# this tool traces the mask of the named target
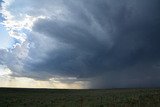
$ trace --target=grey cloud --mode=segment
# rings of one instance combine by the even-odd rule
[[[55,10],[49,10],[50,4],[46,9],[42,6],[40,10],[44,10],[49,11],[50,17],[45,19],[39,19],[34,23],[33,30],[28,38],[30,45],[29,58],[24,61],[24,71],[39,74],[38,78],[49,78],[55,75],[76,77],[79,79],[83,78],[87,79],[87,78],[91,79],[91,86],[89,87],[95,88],[102,87],[100,88],[111,87],[140,87],[159,86],[158,83],[160,80],[158,76],[160,75],[158,70],[152,66],[159,64],[160,56],[160,36],[160,25],[159,0],[140,0],[142,1],[123,0],[118,1],[112,0],[89,0],[87,1],[83,0],[75,1],[71,0],[67,1],[62,0],[61,2],[56,1],[56,6],[64,7],[66,13],[60,14],[56,17],[51,13],[55,13]],[[42,73],[47,74],[45,75],[41,75]],[[47,1],[43,4],[47,4]]]
[[[159,76],[160,74],[159,69],[157,68],[152,67],[153,63],[152,64],[147,62],[145,63],[138,63],[132,66],[130,66],[120,71],[115,71],[107,72],[103,74],[100,76],[95,77],[92,81],[95,84],[91,84],[90,87],[95,88],[95,87],[100,88],[122,88],[126,87],[130,88],[141,87],[159,87],[159,84],[158,84],[160,80]]]
[[[0,63],[1,65],[5,64],[5,59],[7,54],[7,50],[3,49],[0,49]]]
[[[105,74],[104,78],[108,77],[106,72],[109,72],[114,81],[115,76],[121,73],[122,77],[126,74],[131,75],[133,71],[136,78],[139,74],[138,71],[143,73],[148,72],[152,74],[152,69],[148,71],[142,71],[143,69],[134,68],[125,72],[126,73],[122,72],[124,69],[129,68],[140,62],[142,63],[149,62],[156,62],[159,58],[159,42],[160,38],[158,37],[159,33],[159,24],[157,23],[160,17],[158,13],[159,6],[157,5],[158,1],[154,0],[154,1],[141,2],[137,1],[123,1],[119,2],[105,1],[98,1],[82,1],[80,5],[77,8],[77,4],[69,4],[69,9],[73,15],[70,16],[75,18],[72,18],[78,22],[75,23],[65,22],[57,20],[49,20],[45,19],[37,21],[33,27],[34,31],[42,33],[58,41],[69,45],[69,48],[67,47],[59,49],[61,51],[52,52],[52,51],[48,54],[48,58],[41,63],[36,64],[36,68],[41,68],[45,71],[62,74],[67,75],[71,75],[89,78],[95,77],[97,75]],[[94,24],[95,23],[101,27],[101,30],[93,31],[90,29],[99,27]],[[105,41],[99,39],[100,37],[104,37]],[[103,83],[104,88],[108,83]],[[142,82],[147,83],[147,79]],[[123,77],[127,79],[125,81],[129,80],[129,78]],[[115,84],[115,87],[118,83],[118,80]],[[143,78],[147,75],[142,75]],[[84,8],[78,8],[82,6]],[[151,78],[153,79],[154,74]],[[138,79],[142,78],[139,76]],[[53,56],[56,54],[56,57]],[[154,7],[151,6],[154,5]]]

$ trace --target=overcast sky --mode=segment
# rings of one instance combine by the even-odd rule
[[[0,11],[0,87],[31,87],[40,88],[38,87],[47,88],[118,88],[141,87],[160,87],[160,38],[160,0],[3,0],[5,1],[0,0],[1,4]]]

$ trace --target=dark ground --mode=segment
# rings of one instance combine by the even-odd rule
[[[75,90],[47,89],[28,89],[8,88],[0,88],[0,107],[160,107],[160,89],[116,89],[88,90]]]

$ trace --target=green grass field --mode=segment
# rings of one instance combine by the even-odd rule
[[[0,91],[0,107],[160,107],[160,89],[116,89],[96,90],[68,90],[48,89],[25,89],[1,88]]]

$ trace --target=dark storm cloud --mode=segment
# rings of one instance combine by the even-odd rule
[[[143,1],[127,1],[125,0],[121,1],[117,1],[101,0],[99,1],[95,0],[93,1],[71,2],[66,3],[67,8],[72,14],[71,16],[76,23],[62,21],[49,19],[44,19],[38,20],[35,24],[33,28],[34,31],[41,33],[67,45],[55,51],[55,50],[48,53],[48,57],[43,60],[43,62],[33,64],[30,68],[34,71],[46,71],[55,74],[82,77],[89,78],[96,77],[97,84],[92,84],[93,87],[112,87],[143,86],[157,86],[160,79],[158,78],[159,72],[153,68],[153,65],[159,62],[160,58],[160,30],[160,15],[159,11],[160,7],[158,4],[160,3],[158,0],[147,1],[141,0]],[[97,85],[101,83],[101,86]],[[79,5],[75,3],[80,3]]]
[[[81,2],[86,11],[83,9],[73,6],[76,4],[69,4],[69,9],[73,14],[74,19],[77,20],[77,23],[60,22],[51,20],[39,20],[35,23],[34,30],[44,34],[59,41],[69,45],[69,48],[67,47],[49,53],[47,58],[43,63],[37,64],[36,68],[42,69],[50,72],[58,71],[58,73],[63,73],[71,75],[79,75],[89,77],[95,74],[98,75],[105,72],[115,71],[119,72],[125,68],[132,66],[139,62],[144,63],[148,61],[154,62],[156,63],[159,59],[159,45],[160,47],[159,41],[160,39],[159,34],[159,20],[160,16],[158,12],[159,8],[158,3],[160,2],[155,0],[153,1],[141,2],[137,1],[124,1],[120,3],[107,1],[103,1]],[[92,31],[90,28],[95,20],[101,27],[103,31]],[[113,42],[113,45],[110,47],[108,42]],[[105,39],[104,41],[99,39],[99,36]],[[56,57],[53,56],[57,53]],[[91,18],[92,16],[94,21]],[[96,28],[97,26],[93,26]]]
[[[158,64],[159,66],[160,60],[160,11],[159,0],[118,0],[120,1],[112,0],[80,0],[76,1],[72,0],[67,1],[61,0],[63,1],[56,1],[57,8],[60,4],[60,9],[58,14],[54,15],[56,11],[48,11],[48,7],[44,10],[40,8],[39,10],[47,11],[49,12],[50,15],[49,18],[42,18],[37,20],[34,24],[33,29],[33,33],[36,33],[38,35],[29,36],[28,40],[30,44],[29,59],[23,62],[24,64],[24,71],[38,73],[40,74],[45,72],[49,74],[57,75],[61,76],[71,76],[76,77],[80,79],[91,79],[91,85],[90,87],[94,88],[117,87],[128,87],[159,86],[159,82],[160,80],[159,76],[160,74]],[[50,78],[49,75],[43,75],[37,78]],[[52,48],[55,44],[57,48]],[[46,38],[50,38],[46,42]]]

